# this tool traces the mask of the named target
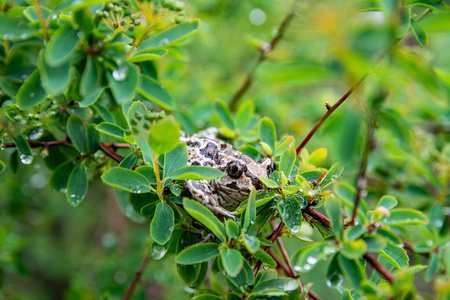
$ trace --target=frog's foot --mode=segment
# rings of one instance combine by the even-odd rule
[[[204,180],[187,180],[184,185],[186,191],[191,194],[192,198],[196,200],[204,205],[211,211],[215,214],[224,216],[229,217],[235,219],[234,213],[227,210],[222,207],[219,203],[217,194],[212,190],[208,181]]]

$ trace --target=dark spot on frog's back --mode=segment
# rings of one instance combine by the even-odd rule
[[[192,147],[199,147],[200,145],[200,143],[199,142],[187,141],[186,144],[187,146]]]
[[[215,143],[211,142],[209,142],[205,147],[205,148],[200,149],[199,152],[206,157],[209,158],[213,159],[216,155],[218,151],[217,145]]]

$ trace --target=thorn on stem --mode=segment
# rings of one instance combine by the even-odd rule
[[[324,104],[328,111],[329,110],[331,109],[331,106],[327,100]]]

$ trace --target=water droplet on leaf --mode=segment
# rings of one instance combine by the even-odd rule
[[[126,79],[127,71],[128,70],[124,67],[120,67],[120,68],[113,70],[112,74],[113,78],[117,81],[122,81]]]
[[[20,156],[20,161],[24,164],[28,165],[32,163],[33,159],[33,156],[28,154],[23,154],[21,155]]]

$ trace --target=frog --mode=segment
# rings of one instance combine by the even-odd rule
[[[188,154],[188,161],[187,166],[205,166],[217,169],[225,173],[223,177],[213,180],[187,180],[184,184],[184,189],[190,197],[206,206],[211,211],[215,214],[234,219],[235,210],[241,202],[247,199],[252,189],[257,193],[264,192],[264,186],[259,179],[260,177],[268,178],[275,169],[275,164],[270,158],[266,157],[257,161],[242,153],[231,145],[217,138],[215,134],[211,134],[212,129],[198,134],[186,135],[182,134],[180,141],[186,143]]]

